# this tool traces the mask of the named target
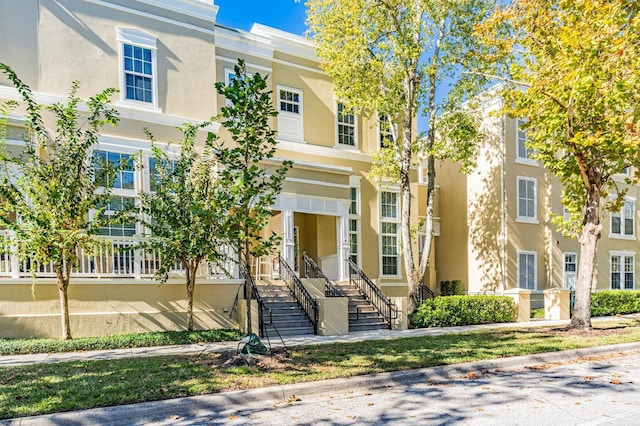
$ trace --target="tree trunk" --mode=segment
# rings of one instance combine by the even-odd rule
[[[69,281],[69,276],[64,277],[64,273],[61,267],[56,266],[55,269],[58,285],[61,314],[61,326],[62,334],[61,336],[62,340],[68,340],[72,339],[70,328],[70,324],[67,292]]]
[[[252,308],[251,304],[252,296],[252,290],[250,286],[250,282],[248,277],[245,277],[244,290],[245,299],[246,303],[246,331],[247,335],[252,334]],[[251,274],[250,263],[249,265],[250,248],[249,241],[247,238],[244,242],[244,249],[243,247],[244,255],[242,260],[245,264],[246,268],[248,274]],[[245,239],[248,234],[248,226],[245,221]],[[245,209],[246,218],[250,217],[249,216],[249,210]]]
[[[596,185],[592,185],[587,194],[586,211],[582,229],[582,233],[580,237],[580,254],[578,274],[575,290],[575,302],[573,315],[569,327],[577,329],[591,330],[590,311],[590,300],[592,284],[594,279],[597,249],[597,243],[600,237],[602,226],[599,219],[600,195],[600,190]]]
[[[194,331],[193,320],[193,298],[194,294],[195,284],[197,265],[193,267],[190,265],[186,265],[186,286],[188,302],[187,311],[187,331]]]

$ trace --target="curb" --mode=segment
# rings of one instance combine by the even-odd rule
[[[505,358],[426,368],[319,381],[197,396],[70,412],[0,421],[1,425],[63,425],[96,424],[124,425],[158,423],[162,424],[191,422],[187,419],[208,418],[209,421],[216,418],[223,419],[232,411],[237,413],[258,405],[270,408],[279,404],[285,404],[290,400],[316,398],[328,393],[351,393],[400,386],[408,386],[425,382],[432,379],[445,379],[474,372],[499,369],[520,368],[532,365],[568,360],[613,353],[640,351],[640,342],[629,343]]]

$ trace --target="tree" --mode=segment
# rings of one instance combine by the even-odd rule
[[[193,302],[197,273],[204,261],[211,266],[220,266],[226,259],[226,244],[227,214],[229,207],[229,202],[220,189],[216,169],[216,160],[211,152],[215,136],[209,132],[202,154],[195,150],[195,141],[199,131],[210,123],[206,122],[200,125],[186,124],[180,129],[183,135],[179,156],[173,161],[165,151],[156,145],[151,132],[147,130],[148,137],[152,142],[153,157],[150,161],[151,192],[140,195],[144,226],[151,232],[139,247],[157,254],[161,257],[155,273],[156,280],[165,282],[171,269],[178,263],[182,264],[186,272],[187,314],[187,330],[193,331]]]
[[[433,235],[433,211],[435,180],[435,160],[447,158],[461,162],[464,169],[469,169],[473,162],[475,146],[479,140],[478,122],[467,109],[460,108],[460,103],[469,99],[481,89],[485,80],[481,74],[464,72],[484,67],[482,52],[484,48],[473,35],[474,26],[488,14],[492,2],[483,0],[428,1],[422,0],[309,0],[308,25],[324,70],[332,77],[337,97],[364,115],[377,115],[387,119],[391,138],[376,157],[379,167],[372,173],[380,173],[400,183],[401,199],[401,228],[404,265],[409,280],[410,310],[414,310],[418,290],[428,265]],[[411,203],[415,196],[410,189],[410,168],[424,159],[428,171],[425,231],[426,239],[422,257],[416,265],[412,232]],[[429,119],[425,138],[417,137],[415,118],[421,110]],[[437,102],[439,92],[448,89],[448,93],[442,102]]]
[[[640,167],[640,29],[639,2],[625,0],[515,0],[512,5],[499,9],[482,29],[481,34],[494,45],[493,58],[506,64],[502,73],[506,111],[510,116],[527,118],[528,143],[548,170],[558,177],[563,186],[562,201],[579,231],[580,257],[576,287],[576,304],[570,327],[590,330],[590,292],[595,279],[597,243],[601,234],[601,214],[603,209],[613,211],[620,208],[626,189],[618,186],[613,177],[629,166]],[[638,173],[627,180],[627,184],[638,184]],[[602,200],[613,196],[615,201],[602,205]]]
[[[232,202],[232,207],[229,212],[231,226],[229,240],[239,258],[239,262],[249,265],[252,257],[258,257],[268,253],[280,242],[280,237],[273,234],[265,238],[261,233],[268,224],[272,206],[283,185],[286,173],[293,164],[289,159],[279,163],[273,160],[276,150],[275,131],[270,128],[269,121],[277,115],[271,96],[272,91],[267,91],[267,79],[258,73],[251,75],[247,73],[244,62],[241,59],[235,67],[235,74],[228,84],[216,83],[216,91],[225,97],[229,104],[221,108],[221,122],[235,144],[227,147],[221,142],[214,151],[221,168],[219,172],[220,185],[225,189],[228,197]],[[247,282],[244,291],[247,302],[247,333],[251,333],[251,314],[250,303],[252,291]]]
[[[99,131],[105,124],[115,125],[118,120],[115,111],[108,106],[109,97],[117,90],[107,89],[86,101],[86,112],[79,112],[81,101],[76,95],[78,83],[74,81],[66,104],[56,103],[46,108],[55,115],[56,128],[51,134],[46,127],[41,114],[42,107],[35,102],[31,91],[7,65],[0,64],[0,69],[14,85],[22,96],[26,113],[24,148],[20,154],[14,155],[8,150],[4,138],[0,143],[0,223],[13,233],[11,240],[4,242],[5,249],[10,251],[11,255],[28,262],[35,282],[35,275],[41,265],[51,264],[57,279],[61,312],[62,340],[71,339],[67,293],[73,268],[78,265],[78,251],[92,252],[102,244],[96,236],[101,226],[118,219],[103,214],[110,198],[111,185],[115,179],[116,167],[103,166],[98,169],[94,167],[91,154],[93,147],[97,144]]]

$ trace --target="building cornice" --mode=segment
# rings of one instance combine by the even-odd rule
[[[304,37],[260,24],[255,23],[249,33],[259,35],[270,40],[275,47],[277,51],[319,63],[320,59],[316,55],[314,43]]]

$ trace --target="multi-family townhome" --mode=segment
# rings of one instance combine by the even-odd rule
[[[153,157],[143,129],[149,127],[160,145],[181,139],[176,127],[186,122],[202,122],[219,113],[226,100],[215,93],[215,82],[228,81],[239,57],[245,61],[248,71],[267,75],[278,115],[271,123],[278,132],[277,158],[295,161],[274,207],[268,231],[282,235],[281,257],[299,275],[304,276],[304,252],[316,262],[329,279],[339,282],[349,279],[348,259],[357,265],[383,295],[407,296],[407,283],[402,264],[399,233],[400,194],[393,185],[381,186],[369,176],[373,154],[388,136],[379,130],[379,117],[367,118],[352,114],[333,94],[331,80],[320,68],[312,43],[303,37],[256,24],[248,33],[216,24],[217,7],[212,0],[43,0],[0,3],[0,61],[10,66],[31,87],[38,102],[47,105],[64,100],[73,81],[80,81],[79,97],[85,98],[111,86],[120,90],[112,101],[120,116],[119,126],[104,128],[94,154],[114,162],[130,161],[133,154],[140,154],[144,168],[123,169],[116,180],[110,207],[112,213],[136,200],[141,191],[152,191],[155,183]],[[185,327],[186,291],[178,270],[163,286],[151,280],[155,260],[151,254],[128,249],[142,233],[141,224],[132,222],[100,230],[114,249],[101,254],[84,254],[74,273],[69,291],[73,335],[86,335]],[[51,271],[44,266],[39,272],[33,299],[30,274],[25,264],[4,253],[0,267],[0,337],[58,335],[57,289]],[[195,320],[198,327],[236,327],[241,321],[237,307],[242,283],[236,265],[230,264],[231,276],[203,267],[196,290]],[[9,117],[8,145],[19,151],[24,127],[24,110],[16,109]],[[256,261],[252,270],[258,280],[276,279],[280,269],[271,257]],[[0,102],[20,97],[4,77],[0,77]],[[212,131],[228,137],[217,122],[202,131]]]
[[[521,126],[524,121],[496,114],[502,107],[502,100],[497,96],[482,104],[483,118],[482,125],[486,138],[479,148],[478,167],[468,175],[459,174],[454,165],[446,164],[438,172],[440,207],[444,212],[440,224],[440,237],[435,239],[437,280],[462,280],[464,289],[471,293],[492,293],[517,288],[530,290],[532,306],[541,306],[543,290],[558,288],[572,288],[575,283],[579,258],[579,244],[577,240],[563,235],[551,221],[552,215],[562,216],[566,214],[561,203],[561,185],[533,156],[533,152],[525,144],[527,136]],[[637,274],[640,248],[637,203],[640,192],[640,186],[628,187],[622,174],[614,178],[619,190],[627,190],[623,207],[619,212],[602,214],[602,236],[598,243],[597,264],[597,277],[592,289],[640,289]]]

